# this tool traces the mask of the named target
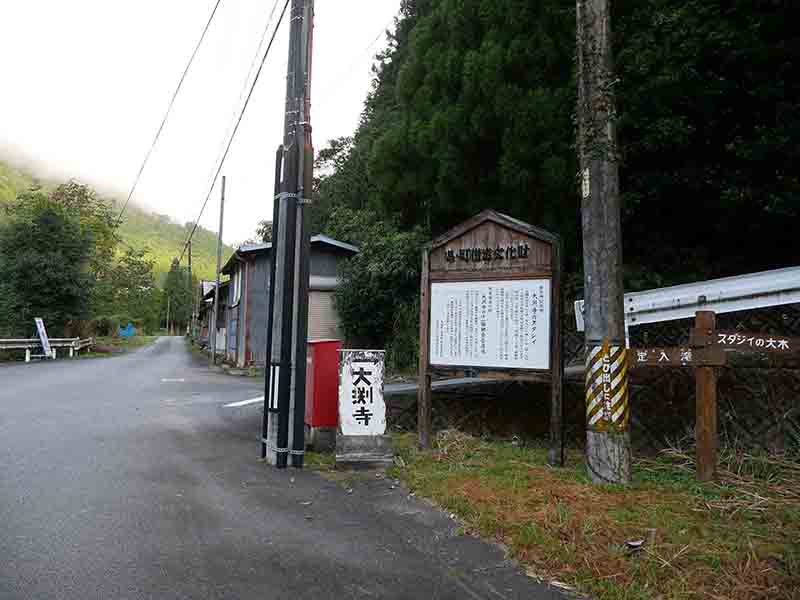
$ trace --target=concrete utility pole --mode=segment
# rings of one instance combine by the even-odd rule
[[[218,232],[217,255],[215,278],[215,286],[213,312],[212,311],[213,319],[209,326],[211,357],[211,365],[215,365],[216,359],[217,329],[219,302],[220,275],[222,252],[222,240],[226,178],[223,174],[221,186],[220,215]]]
[[[580,159],[585,299],[587,441],[586,454],[589,473],[594,483],[628,483],[630,478],[630,454],[627,353],[625,341],[622,270],[622,252],[615,101],[613,87],[615,83],[610,22],[609,0],[577,0],[578,114],[578,146]]]
[[[313,0],[292,0],[291,7],[284,142],[278,154],[276,174],[276,194],[273,222],[272,269],[269,304],[271,309],[268,337],[269,372],[265,392],[265,413],[267,420],[262,443],[262,456],[279,468],[286,468],[290,454],[292,466],[303,467],[304,445],[305,379],[307,340],[309,253],[310,248],[306,206],[310,203],[313,153],[310,120],[311,51],[313,32]]]
[[[168,293],[167,300],[167,305],[166,322],[167,336],[171,335],[170,322],[170,302],[171,298]]]

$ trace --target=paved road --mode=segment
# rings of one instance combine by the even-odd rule
[[[521,574],[495,547],[456,533],[454,521],[381,478],[358,479],[350,488],[309,471],[275,471],[257,461],[260,413],[256,406],[233,410],[222,405],[261,394],[257,381],[212,373],[188,353],[181,338],[163,338],[150,347],[116,358],[0,366],[0,600],[185,599],[426,598],[546,599],[563,597]]]

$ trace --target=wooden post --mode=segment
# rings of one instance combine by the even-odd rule
[[[561,296],[560,292],[562,264],[562,249],[560,240],[552,246],[553,255],[552,260],[553,269],[551,284],[551,371],[551,399],[549,463],[554,466],[564,466],[565,460],[564,452],[563,425],[562,387],[563,377],[561,303]]]
[[[716,470],[718,441],[717,432],[717,375],[714,367],[710,366],[696,367],[696,423],[695,427],[696,445],[696,476],[699,481],[708,481],[713,479]],[[709,333],[715,329],[715,313],[711,311],[697,311],[695,321],[696,330]]]
[[[629,431],[628,382],[625,336],[622,242],[616,126],[615,81],[612,46],[610,0],[576,0],[577,29],[578,137],[577,143],[582,181],[581,185],[585,310],[586,369],[589,375],[586,380],[587,431],[586,446],[587,468],[594,484],[629,484],[631,455]],[[611,384],[604,378],[610,374]]]
[[[427,248],[423,250],[422,262],[420,310],[420,345],[418,375],[418,425],[419,447],[423,449],[431,449],[431,430],[432,426],[431,411],[431,378],[429,370],[429,362],[430,350],[429,346],[430,336],[430,285],[429,262],[429,252]]]

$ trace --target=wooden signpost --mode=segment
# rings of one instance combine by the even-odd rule
[[[486,210],[436,239],[423,251],[421,291],[418,420],[419,443],[422,448],[431,448],[431,381],[433,374],[473,374],[480,377],[545,382],[551,384],[550,431],[551,438],[550,461],[554,464],[563,465],[562,406],[561,396],[563,372],[561,356],[561,242],[558,236],[492,210]]]
[[[716,314],[712,311],[697,311],[695,318],[695,327],[690,333],[690,342],[688,346],[669,348],[633,348],[629,350],[629,367],[695,367],[696,385],[696,420],[695,427],[696,449],[696,478],[701,481],[710,481],[714,476],[717,464],[718,437],[717,424],[717,372],[714,368],[724,366],[728,361],[727,352],[791,354],[800,349],[800,339],[783,336],[739,331],[716,330]]]

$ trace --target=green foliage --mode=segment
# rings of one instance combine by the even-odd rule
[[[93,256],[94,240],[92,230],[62,204],[40,191],[24,193],[8,206],[8,221],[0,227],[0,323],[5,335],[26,335],[31,333],[34,317],[43,317],[50,334],[55,337],[65,334],[69,325],[88,316],[89,299],[94,281],[89,265]]]
[[[800,240],[786,224],[800,215],[800,182],[797,171],[800,130],[800,39],[784,1],[726,2],[719,0],[625,0],[613,4],[615,40],[624,248],[627,287],[637,289],[796,264]],[[484,208],[494,208],[563,235],[567,272],[581,273],[581,229],[574,143],[575,80],[574,76],[575,2],[568,0],[427,0],[404,2],[387,50],[379,55],[373,89],[366,102],[361,122],[353,137],[334,140],[318,155],[314,222],[321,230],[338,205],[367,210],[406,231],[421,227],[434,236]]]
[[[342,240],[346,240],[359,246],[360,252],[349,260],[341,262],[340,271],[342,282],[336,293],[336,304],[346,338],[351,342],[374,346],[382,346],[395,328],[395,320],[405,305],[413,305],[418,294],[419,285],[420,253],[424,238],[420,230],[404,231],[398,230],[393,224],[381,220],[373,213],[340,207],[331,214],[325,233]],[[398,348],[397,354],[401,357],[402,351]]]
[[[660,271],[667,282],[752,271],[797,264],[800,242],[787,222],[800,216],[800,181],[796,167],[800,153],[797,142],[800,132],[800,35],[793,25],[799,12],[784,2],[724,2],[720,0],[649,0],[645,2],[626,1],[616,4],[617,56],[621,116],[619,132],[623,153],[621,187],[625,204],[624,228],[626,260]]]
[[[272,241],[273,231],[273,226],[272,221],[261,220],[258,225],[256,231],[258,238],[267,243]]]
[[[198,280],[193,275],[192,282],[189,281],[188,268],[179,265],[176,258],[172,263],[165,280],[163,303],[169,302],[169,308],[170,320],[175,326],[178,331],[183,330],[190,319],[191,314],[193,291],[197,286]]]
[[[154,271],[157,283],[163,287],[166,274],[170,269],[172,261],[180,251],[194,223],[177,224],[168,216],[146,212],[138,207],[129,205],[119,229],[119,234],[122,240],[135,248],[145,250],[154,262]],[[214,280],[217,251],[217,234],[202,227],[198,227],[192,239],[193,272],[199,279]],[[235,251],[232,247],[223,245],[223,260]]]
[[[4,162],[0,161],[0,207],[5,206],[15,199],[17,195],[29,190],[40,187],[39,182],[32,176],[26,173],[20,169]],[[4,216],[0,216],[1,221]]]
[[[117,325],[125,326],[129,321],[149,331],[159,329],[162,312],[162,292],[156,287],[153,269],[154,261],[143,251],[127,247],[105,271],[105,278],[97,283],[96,288],[95,312],[104,315],[112,315],[99,323],[102,329],[116,330]]]
[[[390,369],[395,372],[415,373],[418,366],[419,348],[419,317],[420,313],[419,298],[416,294],[414,297],[397,306],[394,313],[391,330],[385,341],[386,351],[386,360]]]
[[[159,328],[163,307],[162,294],[156,285],[153,269],[154,261],[145,250],[134,248],[122,241],[114,203],[97,195],[90,187],[75,181],[41,188],[36,180],[0,162],[0,184],[7,184],[2,190],[11,195],[0,217],[7,244],[0,253],[0,259],[9,273],[14,272],[18,279],[38,259],[39,269],[19,286],[4,278],[3,312],[0,316],[0,328],[7,331],[27,332],[31,327],[30,309],[44,317],[49,332],[57,334],[59,329],[78,335],[92,335],[98,332],[114,333],[118,325],[132,321],[141,329],[154,330]],[[58,298],[63,292],[71,301],[55,301],[64,307],[63,315],[47,311],[36,298],[43,296]],[[42,223],[54,221],[55,215],[64,220],[63,227],[50,231],[56,242],[40,233]],[[43,256],[45,250],[59,253],[67,268],[56,268],[57,259]],[[78,246],[88,253],[83,261],[68,252]],[[79,231],[80,242],[76,242],[74,227]],[[63,284],[66,276],[71,286]]]

